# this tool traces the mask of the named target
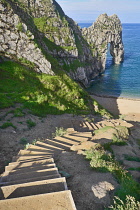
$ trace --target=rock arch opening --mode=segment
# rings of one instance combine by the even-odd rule
[[[112,56],[110,51],[111,51],[110,47],[111,49],[111,43],[108,43],[107,45],[106,58],[105,69],[109,68],[110,66],[114,64],[114,61],[113,56]]]

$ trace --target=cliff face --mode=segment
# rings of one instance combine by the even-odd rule
[[[105,14],[100,16],[97,20],[91,27],[82,29],[71,19],[65,15],[61,8],[55,0],[20,0],[16,1],[12,0],[3,0],[0,4],[0,11],[1,15],[0,20],[0,54],[12,58],[22,61],[30,62],[34,63],[36,71],[42,72],[53,75],[53,74],[57,74],[58,70],[64,71],[75,80],[81,82],[84,86],[88,86],[91,80],[104,71],[105,67],[107,47],[110,42],[110,52],[115,62],[118,63],[122,62],[124,53],[121,33],[122,33],[121,23],[117,16],[115,15],[109,17]]]
[[[17,12],[13,10],[10,6],[10,5],[3,3],[5,4],[0,4],[0,13],[1,11],[0,25],[1,29],[0,30],[0,50],[1,54],[7,57],[14,59],[24,60],[25,59],[28,61],[33,62],[35,65],[36,70],[42,72],[47,73],[52,75],[54,74],[52,70],[51,69],[51,63],[46,59],[44,55],[38,47],[35,42],[35,37],[32,32],[28,29],[27,25],[21,20],[20,16],[15,13]],[[28,21],[28,19],[25,19],[25,22]],[[22,10],[20,11],[18,12],[22,12]]]

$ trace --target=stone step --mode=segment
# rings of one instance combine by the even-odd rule
[[[16,169],[16,170],[18,169],[27,168],[41,166],[47,165],[46,166],[50,164],[54,164],[54,159],[52,158],[49,159],[41,160],[36,161],[38,160],[34,161],[28,162],[23,163],[25,162],[13,162],[9,163],[9,165],[5,167],[5,171],[10,171]]]
[[[95,129],[99,129],[103,128],[103,127],[102,123],[98,123],[100,122],[96,123],[96,127],[98,128]]]
[[[27,150],[20,150],[20,153],[19,151],[18,156],[41,156],[45,155],[52,154],[52,150],[47,151],[49,150],[47,150],[43,151],[45,150],[36,151],[32,151],[29,149],[34,147],[35,149],[35,146],[33,146],[31,147]]]
[[[1,182],[0,185],[1,186],[13,185],[18,184],[32,182],[36,181],[47,180],[51,179],[60,178],[61,177],[60,174],[53,174],[55,175],[50,175],[44,176],[34,177],[26,179],[17,180],[15,181]]]
[[[89,131],[89,130],[84,124],[82,120],[72,120],[72,123],[75,131],[80,132],[84,132]]]
[[[32,172],[28,172],[28,169],[25,173],[12,175],[10,173],[6,172],[3,175],[2,173],[1,182],[3,182],[14,181],[24,179],[28,179],[34,177],[44,176],[58,174],[58,169],[56,168],[50,168],[52,169],[47,169],[34,171]]]
[[[67,186],[66,181],[64,177],[62,178],[61,176],[61,178],[45,180],[38,181],[26,183],[13,185],[0,187],[3,194],[3,197],[0,197],[0,199],[5,199],[21,197],[27,196],[40,194],[47,193],[55,192],[60,191],[67,190]]]
[[[35,145],[30,145],[27,151],[41,153],[46,153],[47,154],[48,153],[49,154],[53,152],[54,151],[53,147],[52,149],[46,147],[46,148]]]
[[[93,122],[89,122],[85,120],[73,120],[75,121],[71,121],[73,122],[73,126],[76,131],[81,132],[85,132],[92,131],[96,129],[99,129],[98,126],[99,125]],[[99,126],[100,128],[100,125]]]
[[[10,175],[20,174],[26,172],[26,171],[31,172],[41,170],[52,168],[56,168],[56,165],[54,164],[49,164],[47,165],[43,165],[31,167],[22,167],[22,168],[9,171],[10,173]]]
[[[29,196],[24,197],[16,198],[1,200],[0,203],[0,210],[18,210],[16,209],[25,210],[65,210],[76,210],[76,208],[70,191],[68,190],[64,191],[45,194],[41,194],[37,195]]]
[[[48,148],[54,150],[64,150],[66,147],[66,145],[60,145],[62,144],[53,140],[47,139],[46,138],[45,142],[42,142],[38,141],[37,140],[36,145],[44,148]]]
[[[82,133],[80,133],[76,132],[76,133],[65,135],[61,137],[59,137],[59,136],[54,139],[55,140],[60,141],[65,143],[69,143],[69,147],[70,147],[74,144],[76,144],[82,141],[86,141],[90,138],[88,137],[92,137],[92,134],[90,132],[86,132],[86,134]],[[87,134],[89,135],[86,135]]]
[[[28,162],[40,160],[43,160],[52,158],[52,154],[48,155],[37,154],[39,155],[33,154],[35,155],[24,155],[20,156],[20,155],[15,157],[15,158],[12,159],[13,162]]]
[[[78,132],[70,134],[68,135],[72,138],[78,137],[81,138],[81,137],[87,139],[87,138],[91,138],[92,136],[92,132],[88,132],[90,131],[86,132]]]
[[[96,129],[97,129],[97,127],[93,122],[83,121],[85,127],[86,127],[90,130],[92,131]]]

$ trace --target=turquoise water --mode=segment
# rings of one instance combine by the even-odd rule
[[[88,92],[99,95],[112,96],[117,97],[132,98],[136,98],[140,99],[140,24],[123,24],[123,40],[125,52],[124,61],[122,64],[118,65],[113,64],[112,59],[112,58],[108,53],[105,73],[95,80],[90,88],[88,88]],[[88,27],[92,24],[88,23],[85,24],[83,23],[78,24],[82,27]]]

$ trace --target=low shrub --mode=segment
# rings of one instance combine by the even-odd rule
[[[53,137],[62,136],[66,134],[67,132],[67,130],[62,127],[58,128],[57,126],[56,129],[55,133],[52,134]]]
[[[140,208],[140,202],[138,201],[136,201],[136,199],[134,197],[127,195],[125,201],[122,201],[119,197],[115,196],[114,199],[114,204],[107,209],[118,210],[139,210]]]
[[[26,145],[28,142],[29,141],[25,138],[21,138],[19,142],[21,144]]]
[[[26,122],[29,129],[37,125],[36,124],[36,123],[29,119],[26,121]]]
[[[12,127],[16,129],[16,125],[15,127],[11,122],[6,122],[1,126],[0,127],[2,129],[4,129],[11,126]]]

